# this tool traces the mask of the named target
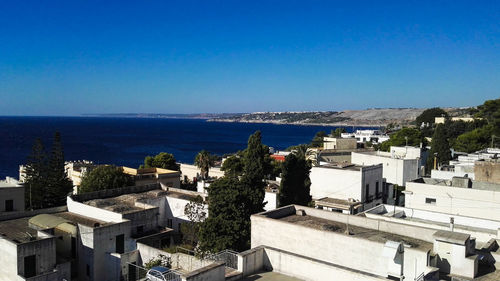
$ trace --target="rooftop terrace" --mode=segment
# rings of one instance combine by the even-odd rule
[[[92,227],[92,228],[112,224],[112,223],[107,222],[93,218],[79,215],[74,213],[68,212],[63,212],[59,213],[55,213],[54,215],[70,221],[74,223],[80,224],[85,226]]]
[[[431,249],[432,247],[432,243],[404,236],[362,227],[350,225],[348,227],[345,223],[308,215],[301,215],[292,214],[277,219],[285,222],[292,223],[311,228],[335,232],[343,234],[362,239],[384,243],[388,241],[399,241],[414,248]],[[347,227],[349,231],[347,233]]]
[[[37,235],[37,231],[29,227],[28,220],[29,222],[30,217],[21,218],[13,220],[3,221],[0,222],[0,238],[6,239],[15,243],[20,244],[36,240],[38,240]]]
[[[95,199],[82,202],[87,205],[114,212],[123,214],[137,211],[145,209],[142,207],[137,207],[135,202],[140,202],[147,199],[151,199],[167,195],[168,192],[158,189],[145,192],[137,193],[124,194],[119,196],[109,198],[101,199]]]

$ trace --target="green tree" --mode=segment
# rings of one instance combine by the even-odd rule
[[[259,130],[249,137],[247,149],[242,154],[243,171],[241,175],[237,175],[237,173],[228,173],[223,177],[213,182],[208,189],[208,208],[210,216],[201,224],[199,235],[199,246],[200,252],[204,253],[209,252],[213,253],[226,249],[232,249],[238,251],[242,251],[248,249],[250,245],[250,216],[255,213],[262,211],[264,206],[265,183],[264,178],[266,174],[267,165],[272,169],[271,161],[267,163],[269,155],[267,147],[261,143],[261,132]]]
[[[323,138],[328,136],[325,131],[321,131],[317,132],[311,142],[310,146],[313,147],[322,147],[323,145]]]
[[[217,157],[213,155],[209,152],[205,150],[202,150],[197,154],[195,158],[194,163],[199,169],[200,167],[202,178],[204,179],[208,179],[209,175],[209,169],[214,166],[216,158]]]
[[[380,144],[380,150],[385,151],[389,151],[391,146],[405,146],[406,144],[409,146],[418,146],[421,142],[425,147],[426,141],[419,130],[415,128],[410,128],[406,127],[396,132],[390,136],[390,139]]]
[[[337,128],[336,129],[331,131],[331,135],[334,137],[341,137],[342,132],[343,133],[347,133],[346,132],[345,128],[341,127]]]
[[[123,187],[130,186],[134,185],[134,181],[132,177],[124,173],[122,167],[117,167],[113,165],[102,165],[97,167],[83,177],[78,192],[81,193],[92,192],[101,190],[118,188]]]
[[[453,148],[458,151],[470,153],[489,147],[491,143],[492,133],[494,131],[493,126],[487,124],[486,126],[467,132],[458,136],[453,145]]]
[[[206,206],[202,197],[198,196],[191,200],[184,208],[184,212],[187,217],[189,221],[181,225],[181,230],[184,243],[189,245],[194,248],[198,242],[198,237],[200,225],[206,218],[207,214],[206,210]]]
[[[71,193],[73,188],[73,183],[68,177],[65,168],[65,164],[63,148],[60,133],[56,132],[54,136],[53,144],[51,154],[49,160],[48,170],[47,189],[45,195],[47,198],[45,207],[61,206],[66,204],[66,199],[67,195]]]
[[[244,251],[250,247],[250,209],[252,209],[251,202],[247,196],[247,189],[236,176],[225,176],[214,181],[210,186],[208,190],[208,211],[210,215],[201,225],[199,236],[199,242],[198,246],[201,253],[215,253],[227,249],[231,249],[237,251]]]
[[[257,131],[249,137],[247,149],[245,151],[243,161],[244,166],[243,170],[244,172],[241,180],[246,189],[245,192],[252,203],[249,210],[251,214],[261,212],[264,207],[265,185],[264,179],[267,174],[265,170],[271,170],[272,168],[270,161],[268,150],[262,144],[260,131]]]
[[[442,109],[438,107],[434,107],[436,108],[432,108],[424,110],[420,115],[416,117],[416,125],[419,126],[423,123],[426,124],[431,124],[431,125],[435,123],[435,118],[438,117],[448,117],[448,113]]]
[[[161,254],[154,258],[153,258],[144,264],[144,266],[146,269],[150,269],[156,266],[161,266],[169,268],[171,268],[171,258],[167,256]]]
[[[447,163],[452,159],[451,154],[450,148],[449,137],[448,133],[444,124],[437,125],[432,138],[431,147],[431,159],[430,161],[434,162],[434,157],[437,157],[437,163],[441,165]]]
[[[42,208],[46,205],[45,201],[45,193],[47,185],[47,156],[42,142],[40,138],[37,138],[32,148],[32,151],[27,160],[26,170],[25,187],[26,185],[25,193],[26,207],[29,209],[38,209]]]
[[[222,165],[221,170],[225,172],[225,174],[230,175],[237,176],[242,174],[244,169],[244,166],[243,161],[241,157],[237,155],[234,155],[229,157],[224,161]]]
[[[303,157],[297,156],[292,153],[287,156],[283,164],[282,175],[282,180],[280,186],[278,200],[280,206],[285,206],[291,204],[296,204],[306,206],[311,202],[310,187],[311,184],[309,176],[311,167],[309,162]]]
[[[180,171],[180,166],[177,162],[173,154],[162,152],[154,156],[149,156],[145,157],[143,166],[142,164],[140,168],[159,168],[172,170],[176,171]]]

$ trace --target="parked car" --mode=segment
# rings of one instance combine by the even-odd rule
[[[148,270],[148,271],[146,275],[146,281],[180,281],[181,279],[179,275],[175,272],[170,269],[170,268],[162,266],[155,266]]]

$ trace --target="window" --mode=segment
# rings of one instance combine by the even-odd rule
[[[172,219],[167,219],[167,226],[168,228],[172,228]]]
[[[124,234],[120,234],[122,235],[117,235],[115,240],[115,244],[116,250],[115,252],[120,254],[124,253]]]
[[[144,226],[137,226],[136,230],[138,234],[142,234],[144,231]]]
[[[426,204],[436,205],[436,199],[434,198],[426,198],[425,201]]]
[[[32,255],[24,257],[24,277],[27,278],[33,277],[36,276],[36,268],[37,270],[36,261],[36,255]]]
[[[366,184],[365,191],[365,201],[367,202],[371,202],[371,199],[369,195],[369,184]]]
[[[8,212],[12,211],[14,210],[13,205],[13,200],[5,200],[5,211]]]
[[[76,246],[76,239],[75,237],[71,237],[71,256],[72,258],[76,258],[76,252],[77,254],[76,248],[77,244]]]
[[[86,266],[86,273],[87,277],[90,277],[90,267],[88,263]]]
[[[375,190],[375,194],[377,199],[381,197],[379,193],[379,183],[380,182],[376,181]]]

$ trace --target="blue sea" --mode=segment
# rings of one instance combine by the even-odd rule
[[[164,119],[142,118],[109,118],[87,117],[0,117],[0,179],[6,176],[18,177],[18,168],[20,164],[24,164],[36,138],[41,138],[46,150],[50,151],[53,135],[58,130],[61,134],[66,160],[90,160],[100,164],[111,164],[137,167],[142,164],[145,156],[165,152],[172,153],[178,161],[185,163],[192,163],[195,156],[200,150],[204,149],[219,155],[235,152],[245,148],[249,136],[257,130],[262,132],[263,143],[276,149],[284,149],[292,145],[310,142],[315,133],[321,130],[328,132],[335,127],[238,123],[207,122],[200,119]],[[356,128],[349,127],[348,132]]]

